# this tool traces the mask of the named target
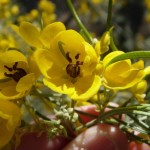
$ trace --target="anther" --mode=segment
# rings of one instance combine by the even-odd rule
[[[78,59],[80,54],[78,53],[75,57],[76,61]]]
[[[66,55],[67,60],[71,63],[72,63],[72,60],[69,55],[69,52],[67,52]]]
[[[9,71],[11,72],[13,69],[8,67],[9,66],[4,65],[4,69],[5,68]]]

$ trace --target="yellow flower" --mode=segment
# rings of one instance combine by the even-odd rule
[[[95,4],[99,4],[103,1],[101,0],[92,0],[92,3]]]
[[[57,14],[52,13],[54,14],[50,14],[46,12],[42,12],[42,17],[43,25],[45,26],[49,24],[50,24],[55,21],[57,16],[55,15]]]
[[[3,99],[7,99],[9,100],[23,97],[32,86],[33,82],[35,81],[35,77],[34,73],[30,70],[28,62],[25,56],[21,53],[17,51],[13,50],[9,51],[7,51],[1,54],[0,57],[0,71],[1,69],[0,76],[0,98]]]
[[[17,5],[13,5],[11,9],[12,16],[13,15],[18,15],[19,13],[19,6]]]
[[[101,79],[97,72],[101,71],[96,69],[101,69],[100,65],[99,58],[96,53],[92,46],[86,42],[85,41],[80,34],[73,30],[67,30],[61,32],[56,36],[51,44],[51,47],[49,51],[45,50],[40,50],[35,52],[36,57],[36,61],[41,71],[44,76],[44,84],[54,91],[65,94],[68,94],[72,99],[77,100],[86,100],[88,99],[96,93],[100,87],[101,83]]]
[[[4,52],[4,51],[8,50],[8,48],[12,47],[16,47],[16,43],[14,38],[12,36],[4,34],[5,35],[1,35],[0,38],[0,53]]]
[[[17,126],[19,125],[21,117],[21,113],[19,107],[13,103],[9,101],[1,100],[0,101],[0,149],[8,143],[12,137]]]
[[[53,13],[54,13],[55,9],[55,5],[50,1],[46,0],[41,0],[38,5],[39,9],[42,11],[44,11],[50,14]]]
[[[36,48],[42,48],[49,49],[50,47],[51,42],[56,35],[60,32],[66,29],[65,28],[65,27],[63,23],[59,22],[57,22],[50,24],[47,26],[41,31],[36,27],[30,23],[28,22],[22,22],[19,27],[13,25],[12,28],[22,37],[25,42],[31,46],[35,47]]]
[[[29,12],[28,16],[30,19],[31,20],[37,19],[39,15],[39,13],[37,9],[33,9]]]
[[[88,13],[89,9],[88,5],[86,1],[81,1],[80,4],[78,11],[79,15],[80,13],[83,14],[81,13],[85,14]]]
[[[108,31],[106,31],[102,36],[100,40],[95,44],[95,49],[97,53],[97,55],[100,55],[108,51],[109,50],[110,38],[110,32]]]
[[[115,90],[116,89],[126,89],[131,87],[138,83],[140,81],[141,81],[144,76],[144,62],[141,60],[133,64],[132,64],[130,60],[124,60],[116,62],[107,66],[106,66],[110,60],[114,57],[123,53],[122,51],[115,51],[110,53],[105,57],[103,61],[105,68],[104,73],[103,71],[104,85],[107,87]]]
[[[0,0],[0,4],[2,5],[6,5],[11,1],[9,0]]]
[[[141,81],[129,89],[134,95],[137,99],[139,102],[143,102],[144,100],[145,94],[144,93],[146,92],[147,88],[147,84],[146,80],[141,80]]]

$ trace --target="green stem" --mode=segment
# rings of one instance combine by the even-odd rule
[[[139,129],[141,128],[136,128],[136,126],[132,126],[134,127],[127,125],[129,124],[125,122],[121,120],[120,120],[117,118],[113,117],[114,120],[117,120],[115,121],[119,123],[124,126],[121,127],[121,130],[125,131],[130,137],[131,138],[135,141],[135,140],[149,144],[150,144],[150,141],[136,135],[135,136],[133,130],[139,131],[140,133],[142,130],[142,133],[147,134],[149,134],[149,131],[144,132],[144,130]],[[131,127],[132,130],[130,130]]]
[[[77,130],[79,130],[85,127],[89,127],[94,125],[98,123],[100,123],[105,119],[109,117],[121,114],[136,114],[141,115],[150,116],[150,113],[144,111],[147,111],[148,107],[150,107],[150,105],[146,104],[148,105],[138,105],[126,107],[122,107],[116,108],[107,112],[105,112],[99,116],[98,117],[98,118],[93,120],[90,122],[88,122],[88,123],[77,128]]]
[[[35,114],[39,116],[41,118],[45,120],[51,120],[51,119],[42,114],[36,110],[35,109]]]
[[[32,106],[30,104],[28,100],[26,99],[24,102],[24,104],[26,108],[31,115],[35,122],[38,123],[39,123],[39,121],[38,117],[39,117],[45,120],[52,120],[39,112]]]
[[[139,126],[136,125],[138,124],[131,124],[133,123],[123,121],[117,118],[113,117],[113,120],[114,118],[117,122],[118,120],[119,125],[120,123],[121,128],[128,128],[128,130],[132,129],[133,131],[137,131],[137,132],[145,134],[149,134],[150,133],[149,129],[143,129],[141,125],[139,124],[138,123]],[[134,119],[134,121],[135,121],[135,120]]]
[[[133,121],[134,119],[134,122],[146,130],[150,129],[149,128],[149,126],[143,122],[141,121],[139,121],[141,120],[136,118],[130,114],[127,115],[130,117]]]
[[[26,98],[24,101],[24,105],[26,109],[29,113],[36,124],[39,125],[39,119],[38,118],[35,114],[35,113],[34,109],[30,106],[30,104]]]
[[[67,3],[70,10],[75,20],[80,28],[81,30],[82,28],[83,32],[87,39],[90,44],[93,44],[93,39],[90,34],[81,21],[77,14],[75,9],[74,8],[73,4],[72,4],[71,0],[67,0]]]
[[[110,34],[111,35],[110,40],[110,46],[112,51],[118,51],[118,49],[115,44],[114,42],[113,33],[112,34],[113,30],[112,32],[113,29],[111,29]]]
[[[133,134],[133,133],[128,130],[128,128],[122,128],[123,132],[124,131],[134,140],[141,141],[139,142],[145,143],[150,145],[150,141],[138,136]]]
[[[109,0],[108,9],[108,11],[107,15],[108,13],[107,20],[106,31],[108,31],[110,29],[111,25],[112,11],[112,0]]]
[[[141,115],[150,116],[150,113],[147,112],[146,113],[144,109],[145,107],[144,105],[143,108],[138,106],[132,106],[130,107],[124,107],[120,108],[120,107],[113,110],[111,110],[102,114],[103,115],[99,116],[98,121],[99,122],[104,119],[108,117],[120,114],[132,114],[130,113]],[[138,109],[143,109],[144,111],[138,111],[140,110]]]

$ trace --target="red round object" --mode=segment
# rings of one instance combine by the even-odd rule
[[[79,112],[78,111],[79,118],[80,118],[82,123],[85,124],[91,121],[96,118],[100,115],[100,111],[99,113],[96,109],[96,105],[92,105],[94,104],[90,105],[77,107],[74,109],[76,110],[84,112],[90,115],[94,115],[96,117],[87,116],[86,114],[82,114]],[[109,105],[114,107],[118,107],[119,106],[115,103],[109,103]],[[107,108],[106,106],[105,111],[106,112],[111,110],[111,108]],[[114,117],[119,117],[117,115]],[[123,121],[123,116],[122,119]]]
[[[70,142],[63,150],[78,150],[82,149],[89,150],[128,150],[128,141],[126,136],[117,126],[113,126],[108,124],[99,124],[101,125],[96,125],[87,129]]]
[[[100,114],[98,113],[100,112],[96,111],[96,106],[94,105],[86,105],[88,106],[84,106],[76,107],[75,110],[81,111],[86,113],[89,114],[97,116]],[[95,118],[88,116],[87,116],[83,114],[79,113],[78,114],[83,124],[87,124],[85,123],[89,122]]]
[[[46,133],[39,134],[38,132],[30,132],[25,134],[21,137],[21,141],[19,145],[16,150],[61,150],[70,140],[62,136],[58,136],[54,138],[50,139],[47,137]]]
[[[150,146],[148,144],[142,143],[140,144],[135,142],[131,142],[129,145],[129,150],[150,150]]]

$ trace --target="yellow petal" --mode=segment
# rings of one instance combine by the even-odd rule
[[[108,79],[104,82],[104,84],[107,88],[114,89],[119,89],[121,90],[129,88],[133,86],[142,80],[144,73],[144,71],[142,70],[133,69],[128,71],[127,71],[124,76],[122,73],[122,76],[117,76],[115,77],[114,75],[114,78]]]
[[[104,66],[105,66],[115,57],[119,55],[125,53],[122,51],[115,51],[113,52],[112,52],[107,55],[106,56],[103,60]]]
[[[5,88],[11,85],[12,86],[16,86],[16,82],[10,78],[9,80],[3,80],[4,81],[6,82],[1,82],[2,80],[0,80],[0,86],[0,90]]]
[[[11,28],[20,36],[21,36],[19,31],[19,27],[13,24],[12,23]]]
[[[27,60],[25,56],[21,53],[17,51],[13,50],[9,50],[11,51],[7,51],[1,54],[0,57],[0,71],[1,69],[0,74],[0,79],[5,78],[4,73],[6,70],[7,69],[3,66],[6,65],[7,67],[7,63],[9,65],[11,64],[13,66],[15,62],[22,62],[22,64],[26,69],[27,67]]]
[[[77,82],[75,84],[75,91],[73,95],[70,95],[70,96],[73,100],[82,101],[88,100],[90,98],[94,95],[96,94],[99,89],[101,85],[101,78],[98,76],[86,76],[88,77],[79,78]]]
[[[49,51],[47,50],[38,50],[34,52],[34,55],[35,61],[43,75],[48,78],[49,78],[48,74],[47,73],[48,70],[52,67],[53,63],[51,59],[51,56]]]
[[[110,32],[108,31],[104,33],[101,38],[100,41],[97,42],[95,46],[95,49],[97,53],[97,55],[100,55],[108,51],[109,50],[110,38]]]
[[[39,39],[40,37],[40,33],[37,28],[30,23],[28,22],[22,22],[20,25],[19,31],[22,37],[25,41],[26,43],[34,47],[42,47],[42,44]]]
[[[102,36],[100,40],[100,54],[102,54],[108,51],[109,50],[110,38],[110,32],[108,31],[106,32],[102,35]]]
[[[59,78],[55,79],[57,78],[53,79],[46,79],[44,78],[43,80],[44,84],[52,90],[60,93],[65,94],[71,95],[74,91],[74,87],[72,83],[67,79]]]
[[[144,70],[144,74],[145,76],[150,75],[150,66],[147,66]]]
[[[16,91],[16,86],[11,86],[11,85],[7,87],[6,87],[0,91],[0,99],[8,100],[12,100],[20,98],[24,95],[24,93],[20,93]]]
[[[16,87],[16,91],[19,92],[24,92],[28,90],[32,87],[33,83],[35,80],[35,78],[34,73],[29,73],[31,74],[28,74],[20,79]]]
[[[142,70],[134,69],[129,70],[126,74],[125,72],[125,77],[126,77],[124,81],[124,83],[128,84],[128,87],[134,86],[136,84],[140,81],[142,80],[140,79],[142,79],[144,75],[144,71]]]
[[[109,81],[107,82],[112,82],[110,81],[114,82],[116,81],[119,82],[123,82],[119,80],[121,79],[117,78],[120,74],[121,74],[129,70],[130,68],[129,63],[128,65],[127,61],[123,60],[125,61],[120,61],[112,64],[108,66],[105,70],[103,75],[105,79]]]
[[[67,31],[63,31],[58,34],[57,35],[54,39],[54,40],[51,45],[50,52],[51,50],[51,53],[55,59],[59,61],[60,60],[64,61],[63,60],[63,56],[64,57],[60,49],[60,44],[59,44],[61,41],[63,49],[65,55],[68,51],[70,53],[70,57],[75,58],[73,57],[79,53],[80,54],[80,58],[82,58],[85,54],[83,48],[83,43],[81,43],[85,41],[79,33],[73,30],[65,30]],[[65,61],[65,58],[64,59]]]
[[[100,59],[100,57],[97,57],[97,55],[95,51],[92,46],[88,43],[86,42],[82,42],[83,46],[83,54],[85,51],[85,57],[83,61],[84,62],[82,66],[83,70],[82,71],[82,75],[84,76],[91,75],[95,69],[95,68],[98,63]]]
[[[16,105],[9,101],[0,100],[0,121],[2,121],[0,125],[0,149],[7,144],[12,137],[15,129],[19,123],[21,118],[21,114],[20,110],[17,105]],[[8,116],[7,118],[4,116]]]
[[[21,61],[27,63],[27,59],[26,58],[22,53],[15,50],[9,50],[11,51],[7,51],[1,54],[0,57],[0,63],[7,64],[8,64],[11,63],[9,64]]]
[[[144,69],[144,61],[143,60],[139,60],[139,61],[133,64],[132,63],[132,68],[143,69]]]
[[[147,80],[143,80],[141,81],[134,86],[130,89],[134,94],[144,94],[145,90],[146,92],[147,86],[148,85],[146,81]]]
[[[49,70],[47,71],[48,77],[53,79],[56,78],[62,78],[66,76],[67,76],[66,69],[61,67],[55,63],[53,63],[53,64]]]
[[[29,71],[30,73],[34,73],[36,79],[37,78],[41,75],[41,73],[37,64],[35,60],[35,52],[34,54],[35,50],[28,58]]]
[[[100,55],[100,41],[97,41],[94,47],[97,54],[98,55]]]
[[[41,37],[40,38],[44,46],[48,47],[49,49],[50,45],[50,44],[54,37],[60,32],[66,29],[65,28],[65,27],[63,23],[59,22],[55,22],[51,24],[50,24],[44,28],[42,32],[41,33]]]

